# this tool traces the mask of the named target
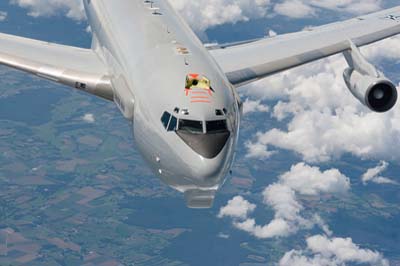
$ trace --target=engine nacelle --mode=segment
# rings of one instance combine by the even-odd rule
[[[363,104],[369,108],[373,111],[378,112],[384,112],[388,111],[393,108],[397,101],[398,96],[397,89],[394,83],[384,77],[375,77],[367,75],[364,75],[352,68],[347,68],[344,72],[343,76],[347,86],[353,95]]]

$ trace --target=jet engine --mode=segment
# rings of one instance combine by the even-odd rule
[[[344,72],[343,76],[347,86],[353,95],[363,104],[369,108],[373,111],[378,112],[386,112],[393,108],[397,101],[398,96],[397,89],[393,82],[384,77],[375,77],[367,75],[364,75],[352,68],[347,68]]]
[[[349,66],[344,72],[343,76],[347,86],[353,95],[363,104],[375,112],[386,112],[393,108],[397,101],[398,95],[396,86],[381,73],[370,63],[365,59],[358,48],[353,42],[349,41],[349,49],[343,53]]]

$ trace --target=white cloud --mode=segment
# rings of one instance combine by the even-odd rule
[[[301,18],[313,16],[315,15],[315,9],[311,6],[304,2],[299,0],[288,0],[281,3],[276,4],[274,8],[274,11],[279,14],[282,15],[289,17],[296,18]]]
[[[4,11],[0,11],[0,21],[5,21],[7,19],[8,15],[8,13]]]
[[[318,196],[325,193],[335,194],[341,194],[347,192],[350,187],[350,182],[348,178],[335,169],[328,170],[323,172],[320,169],[300,163],[292,167],[290,171],[280,176],[279,181],[268,186],[263,192],[263,203],[274,210],[275,214],[273,219],[265,225],[258,225],[254,219],[249,217],[256,206],[250,203],[239,196],[229,201],[226,206],[221,208],[219,217],[229,217],[233,218],[233,225],[238,229],[246,232],[258,238],[266,238],[285,237],[294,233],[301,229],[309,229],[317,225],[328,235],[332,233],[319,215],[315,215],[308,217],[303,217],[301,213],[304,208],[296,195]]]
[[[254,112],[269,112],[269,106],[262,104],[260,100],[256,101],[251,100],[247,98],[243,103],[243,114],[246,114]]]
[[[363,174],[361,178],[363,182],[364,186],[365,185],[370,182],[376,183],[379,184],[398,184],[397,182],[391,179],[381,176],[381,173],[387,170],[389,163],[385,162],[386,161],[381,161],[378,166],[369,169]]]
[[[312,0],[308,2],[315,7],[317,7],[331,10],[335,10],[341,12],[345,12],[357,14],[363,14],[371,12],[376,11],[382,8],[382,0],[343,0],[339,1],[335,0]]]
[[[232,200],[228,201],[228,204],[224,207],[222,207],[218,215],[219,218],[227,217],[238,218],[245,218],[249,215],[248,214],[254,211],[256,207],[256,205],[250,203],[241,196],[237,196],[232,199]]]
[[[330,58],[300,67],[272,77],[245,88],[246,94],[261,99],[278,99],[279,101],[273,108],[273,115],[279,122],[286,118],[290,120],[286,130],[274,129],[256,135],[253,141],[247,143],[248,157],[256,157],[261,158],[271,156],[272,148],[291,150],[302,156],[306,162],[325,162],[337,158],[347,153],[366,159],[373,159],[398,160],[400,156],[397,147],[400,142],[400,107],[399,103],[391,112],[383,114],[374,113],[363,106],[351,95],[344,83],[342,76],[343,71],[347,66],[342,56],[335,56]],[[377,60],[388,59],[400,59],[400,38],[396,37],[362,49],[368,58]]]
[[[281,266],[345,266],[349,263],[352,263],[375,266],[389,266],[389,262],[378,252],[367,249],[361,249],[358,245],[354,244],[351,238],[331,238],[321,235],[317,235],[307,238],[307,250],[293,250],[285,254],[278,264]]]
[[[269,186],[265,189],[263,193],[264,199],[264,204],[272,207],[275,211],[275,217],[280,218],[291,221],[294,221],[298,219],[300,211],[303,209],[302,205],[298,202],[296,197],[295,190],[285,184],[280,183],[276,183]]]
[[[281,176],[281,182],[287,186],[293,189],[302,195],[318,195],[322,193],[329,193],[338,194],[346,192],[350,189],[350,182],[349,178],[342,174],[336,169],[332,169],[321,172],[319,168],[309,166],[303,163],[292,166],[290,171]]]
[[[334,0],[291,0],[285,0],[274,5],[274,11],[278,14],[293,18],[303,18],[315,16],[317,12],[324,9],[338,12],[342,12],[357,14],[363,14],[378,10],[382,8],[382,1],[378,0],[344,0],[340,1]]]
[[[82,118],[82,120],[88,123],[93,123],[95,122],[95,118],[93,114],[87,113],[89,114],[85,114]]]
[[[196,1],[186,0],[169,0],[172,5],[177,9],[194,29],[198,31],[202,31],[214,26],[260,18],[277,14],[293,18],[300,18],[314,16],[321,10],[329,10],[359,14],[377,10],[381,8],[381,1],[377,0],[345,0],[341,1],[327,0],[322,1],[316,0],[309,1],[303,0],[286,0],[282,1],[272,0],[200,0]],[[11,2],[29,10],[28,14],[34,17],[45,16],[64,15],[75,20],[82,20],[86,17],[83,8],[82,0],[11,0]]]
[[[257,225],[254,219],[248,219],[242,222],[234,222],[234,226],[239,229],[243,231],[247,232],[253,235],[258,238],[263,238],[263,239],[267,238],[282,237],[288,236],[293,230],[287,221],[280,219],[275,219],[269,223],[263,226]]]
[[[191,26],[197,30],[202,31],[210,27],[227,23],[235,23],[239,21],[247,21],[251,19],[258,18],[266,16],[270,4],[270,0],[201,0],[197,1],[181,0],[170,0],[171,4],[182,14]],[[63,14],[70,18],[77,20],[81,20],[85,18],[82,2],[82,0],[11,0],[11,2],[29,10],[28,14],[34,17],[45,16],[51,16]]]
[[[170,0],[171,4],[177,9],[196,30],[204,30],[211,27],[228,23],[234,23],[278,14],[292,18],[301,18],[315,16],[322,10],[328,10],[338,12],[342,12],[357,14],[363,14],[381,9],[382,5],[380,0],[344,0],[340,1],[332,0],[285,0],[281,1],[275,0],[200,0],[196,1],[184,0]]]
[[[229,239],[230,237],[230,235],[229,234],[225,234],[221,232],[222,233],[220,233],[216,236],[219,238],[225,239]]]
[[[253,142],[247,141],[245,144],[248,152],[247,155],[247,157],[252,158],[258,158],[265,159],[269,158],[277,152],[267,150],[264,144],[257,142]]]
[[[188,0],[170,0],[171,4],[179,11],[192,27],[202,31],[210,27],[211,27],[228,23],[235,23],[241,21],[245,21],[266,16],[270,5],[270,0],[200,0],[196,1]]]
[[[272,30],[269,30],[267,34],[267,36],[272,37],[274,37],[278,36],[278,33]]]
[[[29,15],[34,17],[45,16],[52,16],[56,15],[63,14],[72,19],[77,20],[81,20],[85,18],[83,6],[83,0],[11,0],[11,3],[17,4],[21,7],[29,9]]]

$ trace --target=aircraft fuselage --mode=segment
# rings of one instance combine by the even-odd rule
[[[98,54],[108,66],[112,85],[114,90],[114,100],[125,117],[132,122],[135,141],[140,152],[153,170],[168,185],[184,193],[189,207],[210,207],[214,198],[216,190],[223,184],[232,164],[239,132],[240,116],[240,100],[233,87],[201,42],[187,25],[173,9],[167,1],[121,0],[85,0],[84,4],[93,35],[93,46]]]

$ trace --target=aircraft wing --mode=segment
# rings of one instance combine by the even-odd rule
[[[237,87],[265,77],[272,74],[282,71],[319,59],[348,50],[354,44],[359,47],[365,45],[396,35],[400,33],[400,6],[394,8],[385,10],[356,18],[346,21],[334,23],[318,27],[307,29],[301,32],[285,34],[248,43],[223,47],[219,49],[211,49],[210,52],[226,74],[231,83]]]
[[[85,49],[46,42],[4,34],[0,34],[0,63],[7,66],[33,74],[46,79],[79,89],[109,100],[113,100],[113,95],[106,67],[93,49]]]

